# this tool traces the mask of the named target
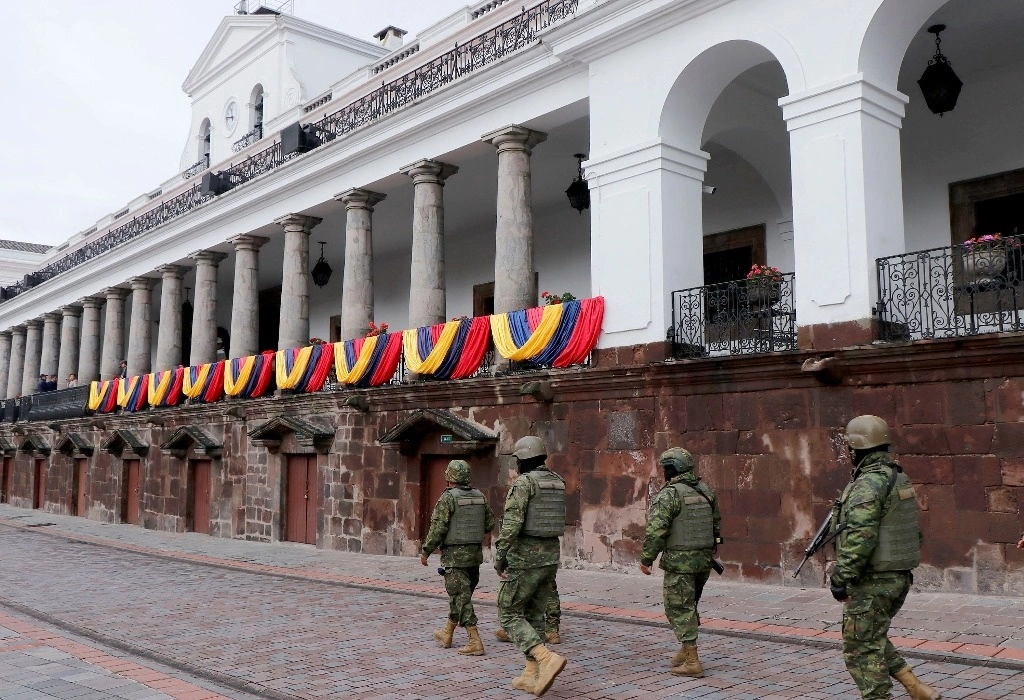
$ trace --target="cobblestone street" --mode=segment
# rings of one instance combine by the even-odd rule
[[[238,698],[253,697],[408,698],[523,698],[508,683],[520,671],[521,660],[511,647],[492,639],[497,617],[485,582],[478,611],[488,655],[471,659],[437,647],[429,631],[444,621],[445,601],[434,596],[438,584],[396,579],[396,591],[372,589],[389,567],[413,572],[422,581],[425,570],[413,559],[355,556],[329,559],[332,571],[360,581],[316,580],[326,570],[325,557],[311,547],[266,545],[147,531],[129,526],[102,526],[79,519],[33,513],[33,524],[56,523],[46,527],[16,526],[20,510],[4,507],[0,513],[0,698]],[[560,651],[570,663],[546,698],[857,698],[837,648],[766,637],[725,636],[707,629],[701,638],[702,659],[710,675],[700,681],[670,676],[667,661],[677,648],[668,629],[651,614],[650,580],[610,595],[622,606],[632,593],[638,613],[636,620],[602,613],[599,605],[586,605],[580,591],[568,596]],[[942,689],[945,698],[1024,698],[1024,667],[980,665],[963,656],[962,662],[910,659],[920,677]],[[567,584],[588,576],[592,587],[625,579],[613,574],[566,572]],[[217,562],[228,557],[247,568],[228,568]],[[286,574],[302,561],[310,575]]]

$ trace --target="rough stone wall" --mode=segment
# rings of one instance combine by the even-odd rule
[[[13,474],[8,502],[12,505],[24,508],[32,508],[32,490],[34,479],[34,471],[35,460],[33,455],[19,453],[12,462]]]

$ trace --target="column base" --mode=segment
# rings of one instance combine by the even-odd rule
[[[868,345],[878,338],[877,320],[872,318],[834,323],[828,323],[799,326],[797,330],[797,345],[802,350],[835,350],[858,345]]]
[[[606,368],[645,365],[666,361],[671,355],[671,344],[666,341],[657,341],[653,343],[594,349],[592,356],[592,363],[593,367]]]

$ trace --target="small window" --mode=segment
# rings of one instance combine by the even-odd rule
[[[210,161],[211,145],[211,125],[209,119],[204,119],[201,125],[199,135],[199,149],[198,158],[200,162],[205,160],[208,165]]]

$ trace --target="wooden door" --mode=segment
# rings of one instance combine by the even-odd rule
[[[139,519],[140,481],[140,460],[133,459],[124,461],[124,473],[123,478],[125,486],[123,492],[122,521],[128,524],[138,524]]]
[[[192,531],[208,535],[210,531],[211,465],[210,460],[195,460],[191,462],[189,492]]]
[[[289,455],[287,463],[286,488],[285,523],[284,540],[315,545],[317,532],[317,491],[318,481],[316,456],[300,455]]]
[[[430,519],[435,505],[447,486],[444,475],[448,465],[452,458],[444,457],[424,456],[423,461],[423,467],[421,499],[421,539],[425,539],[429,529]]]
[[[9,503],[11,491],[13,484],[13,467],[12,458],[4,456],[2,460],[2,472],[0,482],[0,503]]]
[[[87,470],[88,460],[85,458],[78,458],[74,461],[72,515],[85,516],[87,513]]]
[[[39,509],[43,508],[45,498],[46,462],[42,459],[36,459],[34,467],[33,496],[33,509]]]

